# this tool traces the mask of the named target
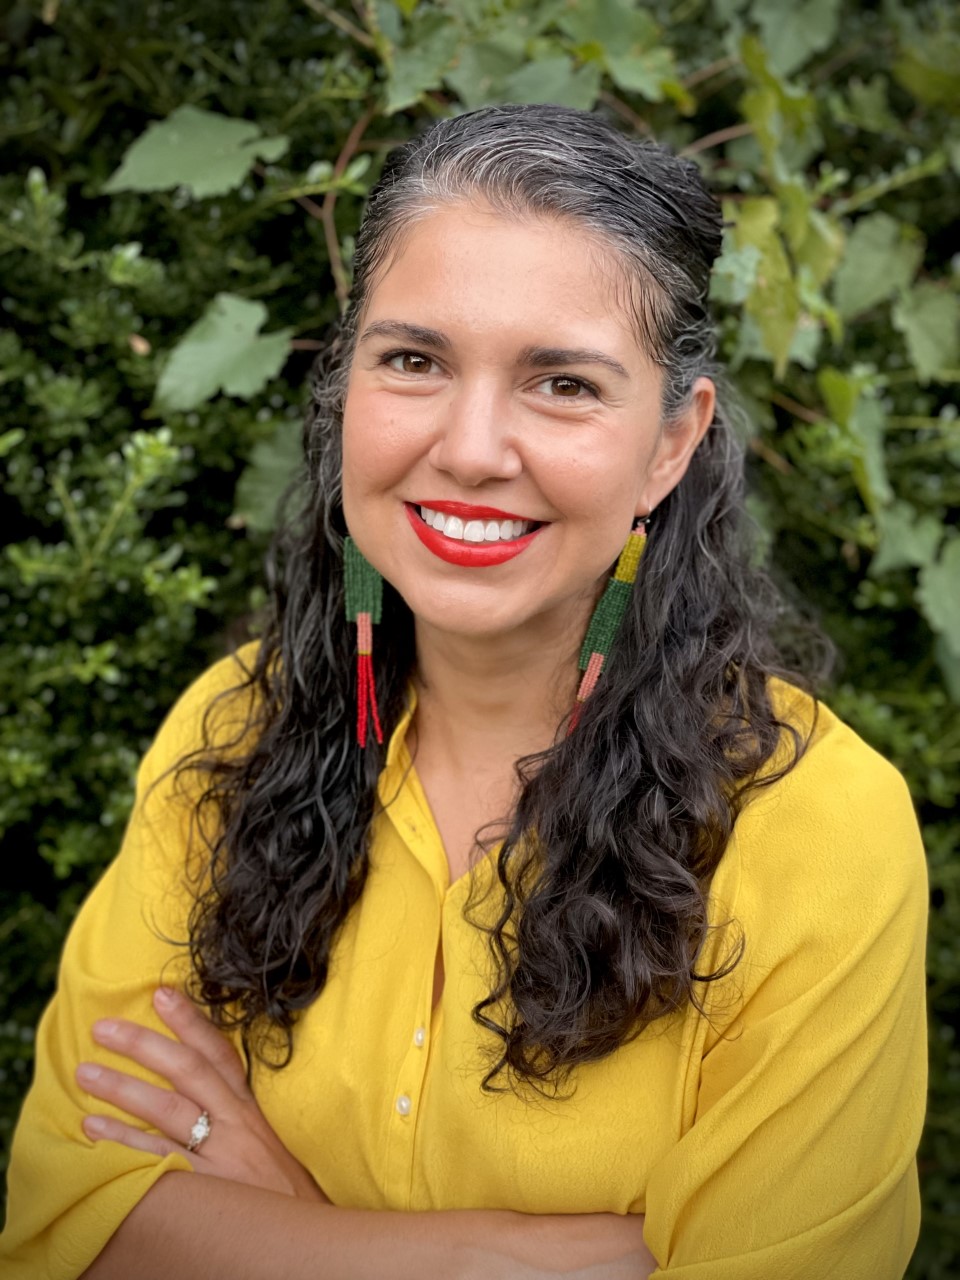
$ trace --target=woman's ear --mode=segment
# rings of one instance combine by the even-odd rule
[[[638,504],[637,515],[645,515],[654,510],[683,478],[694,452],[713,422],[716,402],[716,388],[712,379],[702,375],[696,379],[692,387],[688,404],[681,414],[664,428],[648,472]]]

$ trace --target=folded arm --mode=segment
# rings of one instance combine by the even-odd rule
[[[215,1178],[175,1171],[161,1177],[129,1215],[84,1276],[84,1280],[170,1280],[203,1280],[228,1275],[234,1280],[319,1280],[423,1280],[424,1275],[442,1280],[534,1280],[559,1274],[579,1280],[647,1280],[655,1265],[642,1240],[642,1215],[622,1217],[614,1214],[533,1216],[506,1211],[462,1210],[417,1213],[342,1209]]]

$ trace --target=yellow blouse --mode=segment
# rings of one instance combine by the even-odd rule
[[[296,1027],[293,1061],[279,1073],[259,1068],[253,1081],[260,1104],[278,1135],[338,1205],[374,1209],[505,1208],[529,1213],[642,1212],[647,1245],[670,1280],[891,1280],[901,1277],[918,1237],[920,1208],[915,1155],[926,1106],[926,1046],[924,960],[928,894],[926,865],[909,796],[898,773],[823,707],[809,749],[789,776],[757,794],[740,818],[710,887],[711,922],[736,917],[745,932],[746,953],[729,978],[709,985],[710,1022],[691,1007],[655,1024],[608,1059],[579,1069],[572,1100],[531,1104],[478,1090],[493,1037],[471,1021],[470,1009],[487,991],[487,940],[461,917],[470,875],[450,883],[446,856],[404,741],[412,705],[392,736],[379,789],[386,809],[376,822],[368,881],[336,944],[327,985]],[[163,937],[183,937],[187,893],[182,883],[189,817],[173,800],[169,781],[149,787],[199,736],[200,717],[216,692],[237,682],[235,659],[224,659],[198,680],[176,704],[139,769],[137,800],[119,855],[81,909],[65,945],[59,988],[39,1027],[36,1075],[13,1144],[7,1229],[0,1241],[0,1275],[11,1280],[67,1280],[84,1271],[131,1208],[164,1171],[187,1163],[85,1139],[80,1123],[91,1102],[73,1080],[78,1061],[106,1057],[89,1033],[97,1016],[126,1017],[157,1026],[150,999],[156,985],[182,975],[183,954]],[[729,951],[733,934],[716,930],[698,968],[711,971]],[[431,1006],[437,940],[442,940],[446,984],[436,1014]],[[809,722],[809,704],[783,685],[776,696]],[[475,872],[493,878],[493,854]]]

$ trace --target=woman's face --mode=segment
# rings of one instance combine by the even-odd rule
[[[420,622],[460,636],[492,637],[526,627],[583,624],[636,516],[651,511],[677,482],[712,416],[713,386],[700,378],[689,413],[677,425],[661,429],[661,372],[638,346],[627,314],[617,299],[615,264],[594,238],[572,221],[510,220],[479,204],[462,204],[432,213],[413,225],[373,288],[360,324],[345,406],[343,433],[343,500],[348,529],[366,557],[399,592]]]

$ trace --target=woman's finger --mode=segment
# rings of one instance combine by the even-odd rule
[[[77,1068],[77,1081],[86,1092],[149,1124],[182,1150],[189,1142],[192,1129],[203,1108],[191,1097],[185,1097],[175,1091],[159,1088],[135,1077],[92,1063],[83,1063]]]
[[[183,1156],[195,1167],[195,1156],[186,1150],[184,1146],[160,1134],[150,1133],[131,1126],[114,1117],[96,1115],[85,1117],[82,1123],[86,1136],[94,1141],[104,1140],[115,1142],[162,1157],[175,1153]]]
[[[180,1041],[202,1054],[239,1097],[246,1097],[249,1093],[244,1065],[239,1055],[227,1038],[187,996],[173,988],[161,987],[154,993],[154,1005],[161,1019],[177,1036]]]
[[[221,1113],[228,1112],[235,1108],[239,1100],[235,1091],[205,1055],[196,1048],[136,1023],[118,1019],[96,1021],[93,1027],[93,1036],[97,1043],[136,1062],[169,1082],[177,1092]]]

